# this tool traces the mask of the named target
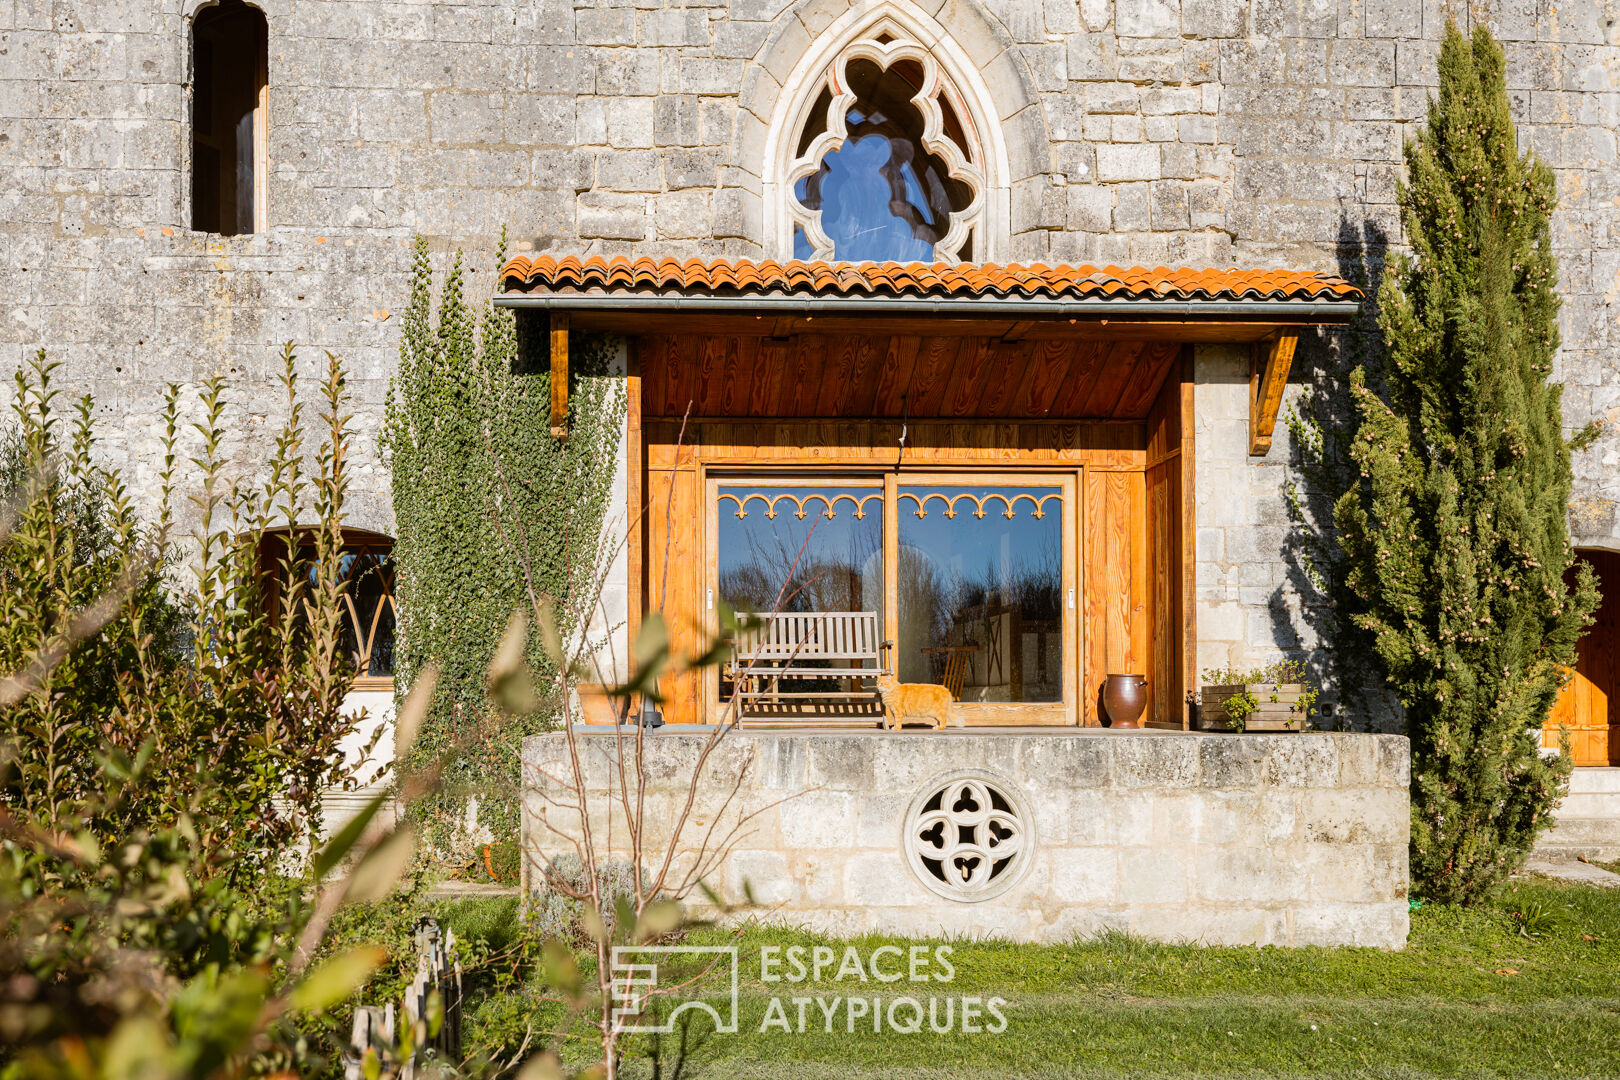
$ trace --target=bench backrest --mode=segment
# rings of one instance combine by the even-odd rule
[[[881,641],[876,612],[797,612],[761,614],[754,616],[764,624],[739,636],[736,645],[736,657],[738,661],[878,660]]]

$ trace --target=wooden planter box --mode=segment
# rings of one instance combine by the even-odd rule
[[[1309,729],[1308,719],[1298,709],[1298,703],[1304,692],[1301,684],[1231,684],[1203,687],[1200,698],[1200,730],[1234,733],[1225,705],[1226,700],[1247,691],[1258,702],[1259,708],[1247,716],[1242,730],[1248,732],[1295,732]]]

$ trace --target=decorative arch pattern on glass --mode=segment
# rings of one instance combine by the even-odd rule
[[[868,262],[959,262],[983,257],[975,246],[983,242],[986,195],[979,143],[958,91],[930,52],[897,26],[882,22],[835,55],[801,124],[795,154],[787,175],[787,202],[793,230],[793,257],[808,260]]]
[[[728,501],[734,505],[734,516],[739,520],[749,516],[748,506],[756,501],[763,504],[765,518],[774,520],[783,510],[778,509],[780,503],[787,502],[793,506],[791,514],[802,521],[812,512],[811,506],[818,501],[822,504],[821,512],[828,520],[838,516],[838,504],[846,502],[851,505],[853,517],[860,521],[867,516],[866,504],[881,501],[882,493],[859,495],[846,492],[827,495],[817,493],[801,496],[786,492],[778,494],[750,493],[743,494],[724,491],[718,496],[721,503]]]

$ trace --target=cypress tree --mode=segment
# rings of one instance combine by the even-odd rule
[[[1436,900],[1471,903],[1520,865],[1539,831],[1547,827],[1570,770],[1567,752],[1549,760],[1539,753],[1539,736],[1598,598],[1589,567],[1565,580],[1574,560],[1565,525],[1571,485],[1570,454],[1596,432],[1564,439],[1559,387],[1547,381],[1559,342],[1550,220],[1556,197],[1553,172],[1531,152],[1519,154],[1505,90],[1503,51],[1483,27],[1469,41],[1452,24],[1441,47],[1438,97],[1430,100],[1425,130],[1404,146],[1408,177],[1397,197],[1411,255],[1394,258],[1379,288],[1379,323],[1389,350],[1379,387],[1359,368],[1351,377],[1358,427],[1349,453],[1360,474],[1335,505],[1349,588],[1363,608],[1350,616],[1365,632],[1406,712],[1412,757],[1411,865],[1415,889]]]

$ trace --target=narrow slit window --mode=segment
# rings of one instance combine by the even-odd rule
[[[238,0],[222,0],[198,13],[193,26],[192,228],[230,236],[263,230],[265,211],[268,29],[264,13]]]

